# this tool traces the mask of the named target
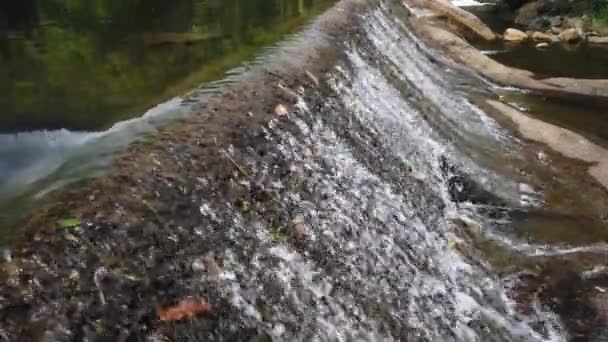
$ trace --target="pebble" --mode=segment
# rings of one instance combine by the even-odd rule
[[[222,275],[222,270],[216,261],[213,255],[213,254],[210,253],[205,256],[205,262],[206,266],[207,274],[210,280],[219,280]]]
[[[275,113],[279,116],[284,116],[288,114],[288,112],[286,108],[283,104],[278,104],[275,108]]]

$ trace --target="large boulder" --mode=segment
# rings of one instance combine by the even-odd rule
[[[530,25],[533,21],[538,19],[541,12],[545,5],[544,0],[538,0],[531,2],[527,3],[517,10],[517,14],[514,20],[515,23],[519,25]]]
[[[505,32],[503,36],[503,40],[510,42],[520,42],[528,39],[529,37],[525,32],[512,28],[508,28]]]
[[[436,12],[448,18],[449,21],[460,28],[463,28],[467,31],[472,32],[477,36],[489,41],[495,40],[496,36],[490,28],[486,25],[476,16],[472,13],[465,10],[459,7],[454,6],[450,1],[442,0],[409,0],[411,2]]]
[[[570,43],[575,43],[581,40],[583,36],[579,30],[575,28],[570,28],[563,31],[559,34],[559,40],[563,42]]]

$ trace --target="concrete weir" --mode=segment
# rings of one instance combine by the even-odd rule
[[[598,315],[578,316],[582,312],[600,312],[602,297],[580,293],[572,286],[549,286],[575,279],[589,287],[600,286],[604,246],[543,245],[516,235],[511,214],[579,217],[598,223],[608,207],[605,191],[596,189],[596,179],[571,177],[581,166],[530,144],[486,108],[505,109],[488,88],[488,82],[427,40],[402,2],[389,0],[342,0],[295,36],[279,46],[265,62],[252,67],[242,78],[212,98],[201,112],[168,125],[152,139],[130,145],[115,161],[110,172],[88,183],[52,195],[25,225],[0,262],[0,341],[530,341],[564,341],[574,334],[591,339],[601,337]],[[570,201],[583,204],[573,209],[550,200],[567,194]],[[559,276],[574,275],[554,283],[553,264],[563,259]],[[584,263],[571,262],[573,253],[591,250]],[[526,137],[529,122],[514,114],[508,117],[520,125]],[[553,310],[555,304],[567,297],[570,310]],[[550,145],[554,142],[548,132],[539,140]],[[575,148],[595,149],[584,142]],[[466,89],[475,89],[476,99]]]

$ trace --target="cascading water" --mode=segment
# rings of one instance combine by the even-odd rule
[[[297,89],[297,104],[264,124],[253,143],[244,138],[230,148],[208,154],[221,153],[238,168],[233,172],[222,170],[221,178],[208,177],[195,154],[206,146],[197,139],[195,148],[164,142],[171,159],[153,158],[145,179],[134,180],[130,191],[148,186],[149,178],[161,181],[164,191],[154,189],[156,199],[196,210],[193,218],[186,208],[177,216],[170,209],[153,211],[158,223],[136,222],[124,229],[120,224],[90,224],[81,232],[80,240],[90,239],[68,254],[68,264],[80,271],[68,275],[94,273],[93,279],[104,303],[97,306],[97,292],[72,294],[69,286],[30,309],[29,316],[59,342],[95,331],[119,330],[123,342],[136,329],[149,341],[184,340],[333,341],[565,341],[569,337],[562,320],[533,295],[523,300],[516,295],[523,269],[499,270],[475,242],[493,243],[521,258],[545,257],[578,251],[604,253],[605,246],[548,246],[523,242],[505,233],[512,224],[514,215],[537,211],[547,202],[537,183],[545,174],[525,172],[532,163],[542,170],[548,162],[540,153],[530,153],[524,143],[469,95],[494,98],[490,84],[458,66],[411,34],[400,3],[389,0],[374,2],[359,20],[356,28],[335,46],[335,62],[316,87]],[[220,309],[219,317],[171,326],[141,323],[143,315],[130,306],[149,308],[143,299],[158,300],[162,291],[174,294],[180,291],[208,296]],[[112,259],[124,249],[129,253],[128,263],[151,280],[136,291],[117,280],[112,291],[104,290],[100,274],[113,274],[97,260]],[[162,178],[162,159],[189,176],[196,174],[194,190],[172,184],[184,175]],[[62,276],[53,256],[36,251],[31,261],[53,277]],[[267,199],[251,214],[251,203],[241,198],[235,203],[226,193],[245,190]],[[279,50],[287,60],[298,55],[298,42],[318,33],[305,31]],[[201,249],[222,266],[219,271],[199,277]],[[42,282],[30,280],[18,297],[37,298]],[[21,321],[13,320],[0,329],[0,339],[20,329]],[[82,312],[88,331],[68,320]],[[111,210],[118,212],[129,209],[119,197]],[[121,297],[132,292],[139,294],[135,301]],[[98,238],[101,233],[109,235],[108,242]],[[111,310],[111,318],[98,313]],[[63,310],[71,300],[78,304]],[[285,234],[296,230],[295,239]],[[96,320],[86,319],[89,310]],[[169,286],[154,285],[168,280]],[[197,103],[195,92],[190,101]]]
[[[290,185],[278,180],[266,180],[268,188],[281,192],[281,201],[288,203],[311,230],[310,242],[296,248],[276,243],[271,228],[260,225],[248,230],[239,219],[224,218],[231,224],[229,238],[249,244],[224,251],[224,264],[243,278],[226,277],[227,296],[249,326],[264,330],[278,340],[329,341],[389,340],[476,341],[524,340],[529,341],[561,341],[564,335],[556,316],[539,308],[529,315],[517,315],[504,282],[486,265],[472,263],[451,246],[460,239],[455,219],[474,222],[477,214],[474,204],[457,198],[459,192],[472,192],[461,179],[472,180],[486,197],[514,207],[525,207],[539,202],[540,198],[531,188],[483,166],[489,156],[519,149],[520,143],[481,110],[456,91],[453,85],[459,74],[431,60],[427,49],[383,6],[367,15],[361,39],[347,45],[346,58],[327,76],[330,87],[323,95],[328,102],[326,107],[312,109],[301,97],[296,111],[290,117],[298,128],[297,133],[284,130],[270,123],[266,138],[277,148],[273,157],[291,166],[289,178],[304,182],[305,193],[288,191]],[[244,159],[256,175],[269,174],[269,166],[232,150],[236,157]],[[202,206],[204,215],[218,217],[211,202]],[[301,153],[302,146],[310,146],[315,152],[314,162]]]

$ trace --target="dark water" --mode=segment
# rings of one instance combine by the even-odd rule
[[[504,65],[532,71],[540,77],[567,77],[597,79],[608,78],[608,47],[599,45],[590,45],[582,44],[575,46],[566,45],[559,43],[551,44],[549,48],[540,50],[535,47],[535,43],[531,42],[511,44],[502,42],[491,44],[479,44],[480,48],[486,50],[490,57]]]
[[[608,103],[598,101],[594,103],[589,100],[583,101],[570,101],[554,99],[549,100],[541,95],[515,91],[505,91],[500,94],[503,95],[505,100],[524,110],[529,114],[539,119],[559,126],[578,133],[588,138],[601,146],[608,147],[608,122],[605,117],[608,112]]]
[[[471,42],[479,48],[486,51],[491,58],[505,65],[532,71],[542,77],[570,77],[595,79],[608,77],[608,46],[588,44],[583,43],[575,45],[557,43],[551,44],[549,48],[540,50],[535,47],[536,43],[531,41],[523,43],[507,43],[500,40],[491,43],[479,41]],[[514,28],[526,31],[526,27],[519,26],[513,23],[514,14],[509,10],[501,7],[484,6],[467,8],[475,14],[496,33],[501,34],[508,28]]]
[[[205,81],[220,78],[225,70],[252,56],[260,47],[276,41],[302,23],[312,14],[320,12],[334,2],[329,0],[96,0],[68,1],[37,0],[3,1],[0,5],[0,132],[14,132],[44,129],[95,130],[103,129],[120,120],[141,115],[144,110],[171,97],[185,92]]]

